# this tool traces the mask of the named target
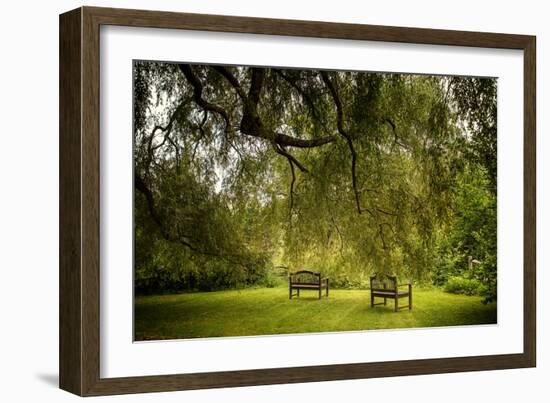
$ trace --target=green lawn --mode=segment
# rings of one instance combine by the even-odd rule
[[[204,292],[169,295],[137,297],[135,303],[135,340],[176,339],[204,337],[258,335],[313,332],[424,327],[483,324],[496,324],[496,304],[483,305],[480,297],[449,294],[436,289],[413,289],[413,310],[393,311],[393,300],[388,300],[388,306],[370,307],[370,292],[363,290],[330,290],[330,298],[316,299],[317,292],[302,291],[300,299],[288,300],[288,289],[280,287],[212,292]],[[401,303],[406,304],[404,298]]]

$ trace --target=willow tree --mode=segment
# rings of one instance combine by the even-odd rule
[[[312,266],[328,271],[337,282],[353,282],[374,271],[386,271],[421,278],[428,275],[434,252],[434,236],[449,220],[454,186],[469,157],[474,137],[467,127],[466,106],[458,90],[460,81],[443,77],[393,74],[136,62],[134,68],[134,132],[137,264],[151,264],[152,257],[171,256],[170,270],[179,267],[183,274],[216,265],[215,273],[242,278],[261,276],[262,270],[272,263],[293,267]]]

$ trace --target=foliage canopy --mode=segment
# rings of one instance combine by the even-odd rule
[[[487,284],[487,299],[496,299],[496,80],[492,79],[333,71],[134,62],[134,130],[136,265],[136,289],[153,292],[172,288],[209,290],[268,282],[274,267],[313,267],[331,276],[336,286],[362,287],[372,272],[390,272],[403,277],[443,284],[447,277],[465,274]],[[465,273],[469,254],[483,260],[483,267],[476,273]]]

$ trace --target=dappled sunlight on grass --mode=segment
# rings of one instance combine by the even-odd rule
[[[288,299],[288,289],[282,287],[180,294],[136,297],[135,318],[136,340],[176,339],[206,337],[261,335],[335,331],[387,329],[485,324],[496,324],[496,304],[483,305],[480,297],[449,294],[436,289],[413,289],[413,310],[393,311],[393,300],[388,300],[388,306],[370,307],[370,292],[365,290],[331,290],[329,298],[317,299],[316,292],[302,292],[301,298]],[[401,303],[406,304],[404,298]]]

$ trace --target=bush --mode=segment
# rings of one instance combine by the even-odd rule
[[[455,277],[450,277],[444,287],[444,291],[455,294],[476,295],[481,295],[485,292],[485,288],[481,282],[475,279],[470,279],[457,276],[453,276]]]
[[[263,280],[258,283],[259,286],[262,286],[268,288],[274,288],[283,286],[287,284],[288,284],[288,280],[286,276],[277,275],[271,271],[269,271]]]

